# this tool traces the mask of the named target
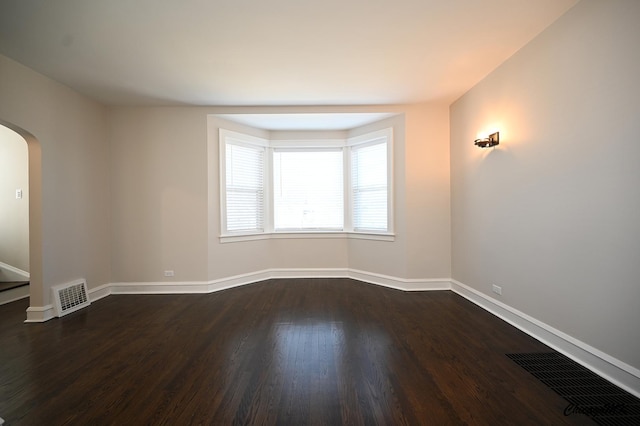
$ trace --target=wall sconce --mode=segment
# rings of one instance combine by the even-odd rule
[[[486,148],[495,146],[499,144],[499,132],[495,132],[484,138],[476,139],[474,142],[475,145],[482,148]]]

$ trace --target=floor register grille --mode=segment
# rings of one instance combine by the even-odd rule
[[[640,399],[626,391],[616,386],[569,358],[557,352],[544,352],[542,353],[518,353],[506,354],[508,357],[561,396],[568,401],[568,405],[565,409],[565,415],[584,414],[600,425],[640,425]]]

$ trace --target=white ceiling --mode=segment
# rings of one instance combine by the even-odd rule
[[[53,0],[0,0],[0,53],[106,104],[115,105],[337,105],[394,104],[434,101],[452,102],[571,7],[577,0]]]

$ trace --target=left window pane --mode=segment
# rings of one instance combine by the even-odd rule
[[[233,143],[226,143],[226,226],[228,232],[264,232],[264,177],[265,149],[261,147],[246,146]]]

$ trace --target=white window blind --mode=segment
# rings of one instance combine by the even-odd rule
[[[225,188],[226,198],[226,232],[264,232],[264,214],[265,206],[264,181],[265,147],[251,146],[226,142],[225,150],[226,162],[226,184]]]
[[[298,150],[275,150],[273,154],[273,184],[274,226],[275,230],[342,230],[344,226],[344,192],[343,149],[336,150],[300,149]]]
[[[352,213],[353,227],[355,231],[369,230],[376,231],[388,231],[388,209],[387,142],[358,145],[351,147],[351,184],[353,211]]]

